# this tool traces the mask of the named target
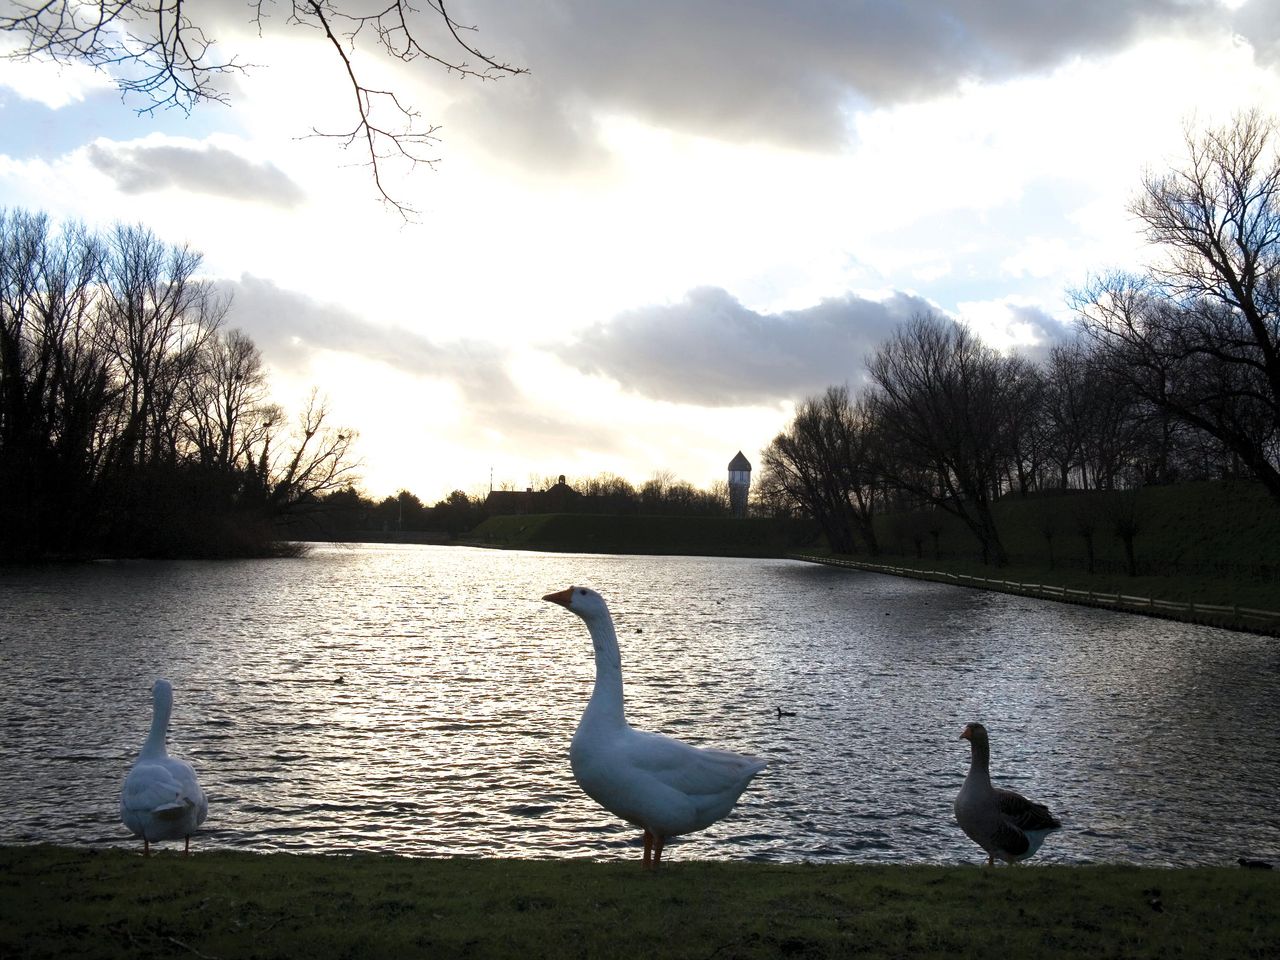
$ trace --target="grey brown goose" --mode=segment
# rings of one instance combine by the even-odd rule
[[[1013,791],[996,788],[992,785],[989,772],[990,750],[987,729],[977,722],[966,725],[959,737],[971,742],[971,765],[954,805],[956,819],[963,831],[988,854],[988,866],[993,866],[996,856],[1011,863],[1026,859],[1035,853],[1049,833],[1061,827],[1061,823],[1045,805],[1032,801]]]

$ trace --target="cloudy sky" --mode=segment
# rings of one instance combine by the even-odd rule
[[[140,221],[166,240],[203,251],[205,274],[234,295],[228,324],[245,330],[263,350],[277,399],[294,407],[314,384],[329,398],[336,422],[359,430],[365,491],[378,497],[406,487],[430,502],[457,487],[472,493],[548,475],[614,472],[638,483],[662,469],[702,487],[720,478],[739,448],[754,462],[801,398],[834,383],[859,383],[865,356],[905,317],[931,307],[969,323],[993,346],[1036,353],[1071,329],[1064,293],[1096,271],[1138,264],[1147,254],[1126,208],[1144,172],[1178,162],[1185,124],[1211,125],[1252,106],[1280,114],[1280,0],[844,0],[650,0],[457,0],[449,6],[478,48],[529,73],[490,82],[455,77],[427,64],[395,67],[361,44],[352,62],[440,127],[435,170],[385,168],[387,190],[419,212],[411,224],[379,202],[363,156],[307,134],[352,126],[341,63],[314,30],[289,25],[271,5],[259,32],[240,1],[197,4],[219,49],[257,67],[224,81],[230,103],[138,116],[104,75],[0,60],[0,203],[100,226]]]

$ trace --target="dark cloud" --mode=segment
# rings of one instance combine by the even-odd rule
[[[228,150],[210,146],[125,144],[97,141],[88,147],[88,157],[93,166],[113,180],[121,191],[129,195],[172,188],[241,200],[263,202],[288,208],[304,200],[303,191],[280,169],[269,163],[255,163]]]
[[[584,372],[609,376],[628,389],[655,399],[709,406],[769,404],[818,392],[829,385],[860,380],[865,358],[912,314],[933,309],[925,299],[899,292],[881,302],[851,295],[825,300],[808,309],[763,315],[747,308],[722,289],[704,288],[690,292],[680,304],[637,309],[589,329],[563,359]]]
[[[1250,0],[1235,12],[1234,22],[1236,30],[1255,48],[1259,62],[1273,67],[1280,66],[1280,0]]]
[[[846,0],[703,0],[699,2],[612,0],[473,0],[453,15],[478,30],[465,38],[499,61],[529,68],[529,74],[495,83],[462,82],[419,60],[408,81],[447,87],[460,100],[441,116],[447,138],[461,131],[526,165],[585,168],[600,151],[596,121],[611,114],[635,115],[658,126],[734,141],[763,141],[804,148],[830,149],[847,143],[850,107],[895,104],[945,93],[966,80],[998,81],[1017,75],[1050,70],[1075,58],[1114,53],[1141,37],[1195,31],[1237,31],[1256,44],[1264,58],[1280,54],[1277,0],[1251,0],[1233,14],[1217,0]],[[305,29],[289,22],[288,8],[267,3],[254,11],[230,0],[212,0],[202,8],[200,24],[218,42],[215,55],[250,65],[260,56],[256,33],[300,37]],[[429,6],[414,18],[426,48],[448,59],[460,52]],[[356,49],[356,69],[383,57],[372,42]],[[222,87],[235,84],[234,72],[214,78]]]
[[[466,17],[481,28],[478,41],[484,51],[531,69],[530,75],[492,84],[468,84],[454,114],[457,126],[482,136],[501,125],[503,146],[520,142],[522,158],[572,162],[596,149],[593,127],[565,118],[626,113],[659,125],[735,141],[767,141],[820,149],[847,143],[846,115],[851,106],[892,104],[940,94],[969,79],[996,81],[1021,74],[1049,70],[1076,57],[1115,52],[1140,36],[1205,28],[1230,29],[1232,15],[1215,0],[1078,0],[848,0],[836,4],[821,0],[707,0],[693,4],[671,0],[536,0],[515,4],[476,0]]]

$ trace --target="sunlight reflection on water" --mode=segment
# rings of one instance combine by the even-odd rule
[[[673,844],[677,858],[957,862],[981,858],[952,822],[951,803],[967,768],[968,746],[956,737],[966,721],[980,719],[992,730],[994,779],[1049,803],[1067,824],[1036,857],[1045,862],[1233,863],[1236,855],[1280,855],[1280,645],[1268,638],[787,561],[563,555],[416,546],[318,547],[305,560],[97,564],[0,571],[0,804],[0,842],[131,845],[117,814],[118,788],[149,727],[151,679],[167,675],[177,689],[170,748],[194,762],[212,802],[198,848],[455,855],[634,857],[638,833],[595,806],[573,783],[566,750],[594,677],[590,643],[582,621],[538,598],[574,583],[593,585],[609,600],[618,627],[631,723],[696,742],[753,753],[771,761],[728,820]]]

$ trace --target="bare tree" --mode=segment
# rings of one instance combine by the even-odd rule
[[[1127,379],[1109,364],[1092,357],[1086,367],[1088,378],[1080,452],[1081,487],[1085,489],[1107,490],[1122,486],[1127,479],[1143,472],[1141,461],[1149,454],[1148,433],[1150,406],[1135,393]]]
[[[93,503],[102,445],[101,420],[117,387],[109,359],[95,335],[96,284],[102,252],[100,244],[79,224],[70,224],[54,235],[46,216],[0,210],[0,556],[62,549]]]
[[[1145,520],[1139,490],[1134,488],[1114,492],[1110,495],[1104,509],[1105,515],[1110,524],[1114,536],[1122,542],[1126,559],[1126,570],[1129,577],[1136,577],[1138,572],[1135,550],[1135,541],[1138,535],[1143,529]]]
[[[642,484],[639,493],[644,510],[649,513],[661,513],[666,503],[668,490],[677,479],[672,471],[663,469],[655,471],[651,477]]]
[[[1088,498],[1081,497],[1073,500],[1072,505],[1071,517],[1075,531],[1081,538],[1085,547],[1087,572],[1092,575],[1095,571],[1095,535],[1099,522],[1096,501]]]
[[[727,511],[731,508],[731,493],[727,479],[716,479],[709,484],[707,491],[710,500],[718,509],[722,508]]]
[[[1044,375],[1034,364],[1022,357],[1014,355],[1004,361],[1004,373],[1007,402],[1003,410],[1005,420],[1003,431],[1010,441],[1008,472],[1010,488],[1024,496],[1037,486],[1046,454],[1046,439],[1043,427],[1043,409],[1046,386]]]
[[[108,238],[98,278],[104,299],[100,331],[127,387],[122,395],[115,458],[123,463],[152,464],[175,453],[182,417],[176,402],[184,385],[198,365],[206,341],[216,332],[227,309],[227,302],[216,297],[211,286],[194,278],[202,258],[189,248],[165,245],[149,230],[140,226],[117,225]]]
[[[636,492],[632,484],[624,478],[610,472],[605,471],[572,484],[577,489],[587,496],[600,497],[610,497],[622,499],[631,499],[635,497]]]
[[[1088,428],[1090,381],[1087,352],[1081,343],[1072,342],[1056,345],[1050,350],[1045,369],[1046,386],[1044,398],[1044,412],[1047,428],[1046,459],[1056,467],[1058,486],[1064,490],[1070,487],[1073,472],[1083,469],[1085,435]]]
[[[324,494],[351,485],[356,481],[359,464],[353,455],[354,431],[328,425],[329,412],[326,404],[314,388],[291,436],[287,438],[285,449],[278,454],[272,448],[274,423],[269,423],[257,459],[257,474],[266,491],[267,504],[273,513],[281,514],[308,504]]]
[[[846,387],[830,387],[823,395],[802,401],[791,424],[768,445],[763,453],[763,468],[760,484],[763,497],[789,501],[815,520],[825,533],[833,550],[839,553],[855,553],[859,538],[873,556],[880,550],[871,521],[878,479],[873,422],[865,405],[852,402]]]
[[[1276,122],[1254,112],[1239,116],[1232,124],[1197,136],[1187,131],[1187,166],[1167,174],[1147,176],[1131,211],[1145,224],[1148,240],[1165,255],[1138,276],[1116,273],[1095,279],[1073,296],[1085,331],[1099,346],[1116,374],[1126,379],[1142,399],[1194,429],[1219,440],[1280,502],[1280,163]]]
[[[238,331],[218,332],[224,305],[195,277],[200,257],[185,248],[168,247],[142,227],[118,227],[101,237],[71,223],[55,234],[44,215],[0,211],[0,558],[58,555],[222,555],[272,550],[270,519],[353,479],[352,431],[330,429],[324,407],[314,396],[291,436],[280,408],[268,402],[261,357],[251,341]]]
[[[267,379],[260,352],[249,337],[239,330],[229,330],[209,339],[200,354],[197,373],[186,381],[185,417],[183,435],[197,460],[203,465],[225,473],[253,465],[253,451],[261,445],[266,432],[277,417],[269,402]]]
[[[1046,496],[1039,500],[1034,517],[1035,526],[1046,542],[1049,570],[1055,570],[1056,560],[1054,550],[1054,542],[1060,531],[1062,523],[1062,508],[1058,498],[1053,496]]]
[[[465,35],[476,29],[453,19],[443,0],[427,0],[425,15],[405,0],[365,7],[349,0],[249,0],[252,20],[261,33],[276,10],[283,10],[285,24],[317,33],[332,49],[337,67],[350,85],[352,125],[346,130],[312,133],[339,139],[344,146],[359,144],[371,168],[375,186],[382,199],[407,217],[415,212],[389,194],[381,169],[389,158],[433,167],[437,125],[423,125],[420,114],[394,91],[369,86],[356,63],[361,44],[367,41],[379,55],[408,64],[427,62],[453,75],[484,80],[527,72],[482,53]],[[201,102],[229,100],[220,78],[250,68],[235,55],[223,56],[204,28],[190,17],[192,5],[181,0],[103,0],[94,4],[70,0],[4,0],[5,8],[0,14],[0,32],[17,36],[20,45],[8,56],[21,59],[43,58],[61,62],[81,62],[112,74],[124,95],[143,98],[142,114],[173,106],[188,112]],[[433,26],[442,29],[440,46],[423,41]]]
[[[1010,405],[1026,401],[1017,374],[1010,371],[1013,361],[984,346],[966,327],[935,314],[919,314],[909,321],[869,360],[868,370],[874,386],[867,398],[886,445],[883,461],[886,478],[899,488],[958,517],[972,531],[982,547],[983,561],[1003,565],[1007,559],[990,507],[1017,446],[1014,433],[1022,419],[1009,417]]]

